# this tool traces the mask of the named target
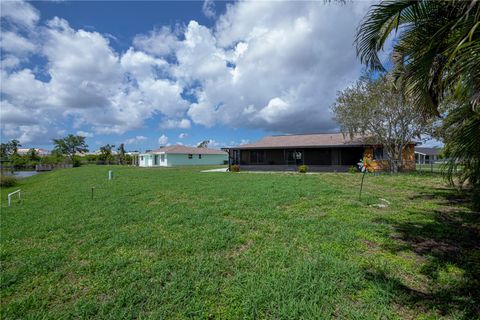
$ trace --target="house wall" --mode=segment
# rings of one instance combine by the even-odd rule
[[[200,160],[198,154],[193,154],[191,159],[188,158],[188,154],[167,154],[168,162],[168,166],[173,166],[196,165],[221,165],[228,161],[228,156],[225,152],[225,154],[202,154]]]
[[[140,155],[139,166],[142,167],[157,167],[193,165],[219,165],[224,164],[224,162],[228,160],[228,155],[218,154],[202,154],[200,160],[198,154],[193,154],[191,159],[188,158],[188,154],[164,154],[164,161],[162,161],[162,153],[157,154],[144,154]],[[155,165],[155,157],[156,155],[158,160]],[[140,159],[143,155],[143,161]]]
[[[161,158],[162,154],[140,154],[139,157],[139,161],[138,165],[141,167],[153,167],[166,166],[168,165],[167,158],[167,154],[163,154],[164,156],[164,160],[162,163]],[[155,164],[155,156],[157,156],[157,161]],[[143,161],[142,159],[143,156]]]
[[[139,164],[137,164],[141,167],[148,167],[149,165],[149,154],[140,154],[139,157]]]
[[[383,171],[388,170],[389,166],[389,160],[374,160],[374,147],[365,147],[364,156],[364,161],[366,160],[370,161],[371,166],[373,169],[373,171]],[[402,170],[405,171],[414,171],[416,168],[415,164],[415,160],[414,145],[412,144],[405,147],[403,153],[403,160],[404,164]]]

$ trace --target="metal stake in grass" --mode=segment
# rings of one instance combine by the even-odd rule
[[[359,195],[359,200],[361,200],[361,197],[363,188],[363,184],[365,176],[368,171],[369,163],[368,159],[361,159],[359,163],[357,164],[359,168],[363,174],[361,182],[360,190]]]
[[[363,186],[364,179],[366,174],[366,169],[363,173],[361,183],[360,191],[359,196],[359,200],[361,200],[361,198]]]
[[[94,191],[95,187],[91,187],[91,197],[92,201],[94,197]]]

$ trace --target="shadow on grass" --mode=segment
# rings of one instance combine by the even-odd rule
[[[420,218],[410,221],[391,219],[382,219],[382,223],[387,223],[393,226],[396,232],[392,237],[394,241],[382,248],[396,254],[403,252],[413,252],[422,264],[420,273],[427,279],[425,287],[420,289],[407,286],[401,281],[381,272],[367,271],[367,277],[381,283],[387,283],[394,288],[396,295],[396,303],[422,312],[433,313],[437,315],[465,319],[478,319],[480,315],[480,213],[472,210],[469,206],[469,195],[461,194],[451,190],[438,188],[428,193],[421,193],[410,200],[429,200],[440,205],[437,209],[422,212],[416,211],[411,213]]]

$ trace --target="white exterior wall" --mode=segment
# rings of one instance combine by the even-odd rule
[[[168,166],[173,166],[196,165],[220,165],[224,164],[224,161],[228,161],[228,156],[225,152],[225,155],[221,154],[202,154],[200,159],[198,154],[193,154],[191,159],[188,158],[188,154],[168,154]]]
[[[228,161],[228,154],[202,154],[200,159],[198,154],[193,154],[191,159],[188,158],[188,154],[172,154],[159,153],[155,154],[140,154],[139,161],[139,167],[162,167],[194,165],[222,165],[226,161]],[[158,163],[155,165],[154,161],[156,155],[158,158]],[[162,155],[164,155],[164,161],[161,161]]]
[[[139,166],[142,167],[152,167],[167,166],[167,159],[168,155],[164,153],[158,153],[156,154],[140,154]],[[157,158],[157,162],[155,165],[155,155]],[[160,161],[162,160],[162,154],[164,157],[164,161]],[[143,161],[142,159],[143,156]]]

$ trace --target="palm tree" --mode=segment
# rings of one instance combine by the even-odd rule
[[[480,2],[476,0],[429,1],[389,0],[373,6],[360,25],[355,42],[357,53],[363,63],[373,70],[383,71],[387,69],[378,55],[393,38],[393,52],[391,62],[391,68],[407,94],[412,97],[417,108],[425,116],[440,116],[440,106],[454,97],[456,108],[447,113],[443,132],[448,132],[445,142],[450,161],[447,176],[453,183],[454,167],[460,163],[463,165],[463,177],[475,186],[480,187],[480,99]]]
[[[475,89],[470,101],[474,106],[480,103],[480,45],[480,2],[475,0],[465,1],[419,1],[401,0],[399,1],[384,1],[372,7],[359,28],[355,42],[358,54],[362,62],[373,69],[380,70],[385,70],[378,54],[384,47],[391,34],[395,32],[397,36],[394,45],[394,68],[401,73],[407,85],[406,89],[417,98],[420,106],[429,108],[433,113],[437,113],[438,105],[445,93],[453,89],[458,81],[463,81],[465,86],[470,86]]]

